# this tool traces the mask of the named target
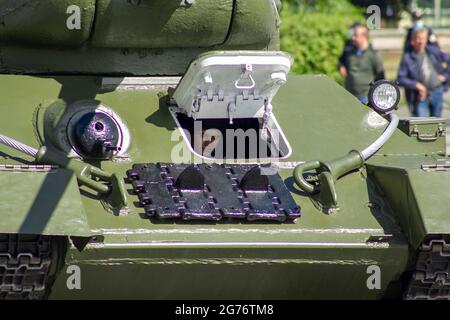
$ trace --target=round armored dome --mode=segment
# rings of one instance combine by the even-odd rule
[[[115,151],[120,150],[119,142],[120,138],[120,130],[114,120],[109,115],[99,112],[89,112],[82,116],[78,121],[74,127],[74,134],[73,132],[75,146],[83,156],[91,158],[102,159],[109,159],[113,157]]]

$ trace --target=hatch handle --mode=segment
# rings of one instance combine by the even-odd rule
[[[252,64],[246,64],[242,66],[242,74],[238,80],[237,79],[235,83],[235,87],[236,89],[245,90],[249,90],[255,88],[256,84],[255,80],[254,79],[251,74],[253,72],[253,68]],[[249,85],[239,85],[240,81],[241,81],[247,77],[250,80],[251,84]]]

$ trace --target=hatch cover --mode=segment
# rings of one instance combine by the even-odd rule
[[[261,166],[249,165],[236,165],[202,164],[197,165],[185,164],[135,164],[127,174],[139,199],[139,203],[145,210],[146,214],[149,218],[164,219],[199,220],[208,220],[217,221],[225,219],[236,219],[252,221],[269,221],[288,222],[300,217],[300,209],[295,202],[279,174],[269,175],[262,174]]]

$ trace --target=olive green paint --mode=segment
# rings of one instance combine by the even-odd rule
[[[69,292],[64,285],[68,274],[61,273],[52,294],[52,298],[101,297],[149,298],[196,298],[215,297],[268,297],[376,298],[391,292],[388,283],[394,283],[408,267],[415,254],[410,248],[426,232],[442,232],[449,229],[444,219],[445,204],[436,213],[420,186],[422,164],[437,164],[446,159],[442,155],[446,142],[442,140],[423,142],[399,129],[392,139],[365,167],[341,178],[335,184],[340,210],[331,216],[323,213],[313,199],[295,188],[291,168],[279,171],[295,200],[302,207],[302,217],[292,224],[246,224],[208,223],[186,224],[154,223],[141,217],[142,211],[130,204],[130,213],[121,217],[108,212],[98,199],[86,195],[84,186],[82,195],[64,195],[60,202],[76,200],[82,206],[90,234],[97,235],[101,242],[90,244],[80,253],[70,250],[66,262],[81,265],[85,290]],[[101,77],[76,76],[44,77],[5,75],[0,77],[0,111],[22,120],[13,122],[4,117],[0,118],[0,132],[38,148],[40,144],[38,124],[36,110],[43,112],[57,100],[68,101],[94,99],[111,108],[128,124],[133,139],[127,161],[99,163],[100,168],[123,178],[133,163],[152,162],[170,162],[172,147],[185,142],[181,139],[170,140],[177,127],[167,109],[167,99],[161,96],[161,89],[101,91]],[[371,111],[329,79],[322,76],[291,76],[273,102],[275,114],[294,151],[284,163],[318,159],[337,159],[349,150],[364,148],[381,134],[385,125],[371,127],[366,120]],[[381,166],[417,172],[410,185],[418,192],[415,219],[409,219],[406,207],[396,205],[395,199],[405,199],[407,183],[397,186],[392,175],[382,176]],[[376,263],[383,269],[382,289],[379,293],[364,288],[367,266]],[[1,145],[0,162],[4,164],[18,164],[33,160]],[[48,230],[65,229],[65,234],[86,233],[84,228],[74,230],[50,220],[47,225]],[[437,184],[441,190],[448,189],[448,181],[436,172],[424,187],[431,188],[433,181],[440,180]],[[129,196],[129,204],[137,200],[136,196]],[[31,189],[31,193],[39,195],[41,190]],[[145,281],[149,286],[138,286]]]
[[[419,162],[416,168],[404,168],[395,166],[389,167],[382,165],[368,166],[368,172],[375,178],[376,182],[385,192],[386,197],[392,205],[396,213],[396,217],[400,222],[405,233],[413,247],[417,249],[424,239],[426,235],[437,234],[449,234],[450,224],[447,219],[450,206],[450,199],[448,192],[450,185],[450,170],[438,171],[425,171],[420,168],[421,164]]]
[[[79,266],[81,271],[81,290],[67,290],[66,283],[68,275],[63,271],[54,286],[50,299],[147,299],[298,299],[302,298],[317,299],[371,299],[380,298],[384,290],[368,290],[366,284],[368,276],[367,271],[368,265],[379,265],[382,271],[381,285],[384,289],[390,280],[399,276],[398,271],[404,267],[405,247],[393,243],[389,248],[366,245],[341,246],[309,245],[266,247],[262,245],[235,247],[231,246],[215,247],[186,248],[174,246],[166,247],[164,243],[139,247],[131,243],[122,247],[102,247],[87,249],[81,255],[73,251],[66,263]]]
[[[106,204],[109,195],[104,187],[83,173],[92,171],[122,186],[128,169],[135,163],[171,162],[174,147],[187,148],[168,109],[168,95],[174,88],[135,90],[101,89],[102,76],[182,75],[194,57],[212,50],[278,50],[279,1],[255,0],[196,1],[192,6],[178,0],[156,1],[95,0],[56,1],[18,0],[0,2],[0,114],[0,132],[39,149],[41,162],[69,168],[73,172],[62,169],[29,171],[28,167],[35,159],[0,145],[0,182],[3,186],[0,195],[0,232],[10,232],[92,237],[90,243],[80,252],[72,246],[65,257],[66,267],[73,264],[80,266],[82,290],[68,290],[66,268],[59,272],[50,298],[178,298],[182,299],[343,298],[367,299],[400,296],[399,278],[415,263],[416,249],[426,234],[449,233],[448,206],[449,172],[424,171],[422,165],[446,164],[445,137],[439,133],[443,120],[403,120],[390,141],[363,166],[354,154],[342,159],[351,150],[362,150],[381,135],[388,123],[326,76],[290,76],[273,101],[274,113],[292,148],[292,154],[282,161],[279,173],[302,212],[302,217],[291,223],[165,223],[150,221],[136,205],[138,198],[131,193],[122,198],[123,212],[114,211]],[[132,139],[126,158],[87,164],[57,153],[58,136],[54,133],[68,107],[77,108],[76,101],[97,101],[117,113],[128,126]],[[293,168],[302,161],[316,161],[327,168],[324,177],[330,187],[327,197],[305,194],[294,185]],[[79,5],[82,9],[81,30],[65,29],[68,5]],[[369,290],[366,285],[367,267],[378,264],[382,273],[380,290]],[[328,211],[319,204],[326,201],[336,210]],[[198,162],[199,158],[188,153],[189,162]]]
[[[278,29],[280,22],[277,9],[272,0],[235,0],[235,6],[232,24],[230,28],[230,32],[225,45],[235,49],[251,49],[260,48],[262,44],[270,49],[275,50],[279,47],[279,40]],[[254,32],[249,32],[250,29]]]
[[[0,194],[1,212],[0,227],[1,233],[43,234],[50,235],[62,235],[87,236],[91,234],[75,178],[71,171],[65,170],[28,170],[20,168],[2,168],[0,172],[0,183],[2,187]]]
[[[43,1],[33,0],[3,0],[0,4],[0,39],[2,47],[6,44],[19,44],[27,46],[42,48],[49,47],[78,47],[88,40],[91,33],[95,11],[95,0],[47,0]],[[80,29],[72,29],[67,28],[67,20],[72,15],[67,13],[69,6],[76,6],[81,9],[80,20]]]
[[[66,274],[62,272],[53,293],[53,297],[142,297],[205,297],[206,280],[224,289],[219,292],[213,291],[211,297],[296,297],[357,297],[376,298],[388,292],[388,284],[397,279],[407,268],[413,253],[399,223],[394,218],[398,213],[392,210],[390,200],[383,195],[383,190],[363,168],[338,180],[335,185],[340,210],[331,216],[323,213],[309,197],[295,188],[291,168],[279,171],[295,200],[302,207],[302,217],[292,224],[247,224],[207,223],[187,224],[155,223],[141,217],[142,210],[131,205],[128,215],[118,216],[106,211],[98,199],[86,195],[87,189],[82,187],[81,203],[92,235],[98,235],[102,242],[88,245],[81,254],[71,250],[66,263],[76,263],[82,267],[86,291],[67,291],[64,286]],[[57,100],[95,99],[116,111],[129,127],[133,140],[128,152],[130,159],[118,162],[103,162],[99,164],[102,169],[123,178],[133,163],[152,162],[170,162],[172,147],[185,142],[181,139],[170,140],[177,127],[167,109],[167,99],[161,97],[161,90],[125,90],[101,91],[99,77],[78,77],[74,76],[42,77],[3,75],[0,79],[0,110],[14,115],[19,121],[11,122],[6,117],[0,118],[1,132],[38,148],[40,139],[33,128],[37,125],[36,109],[43,112]],[[370,128],[364,120],[370,111],[328,78],[320,76],[290,76],[288,84],[281,89],[274,102],[274,112],[293,149],[291,157],[282,161],[286,163],[315,159],[334,159],[349,150],[363,148],[380,135],[385,126]],[[439,163],[442,141],[423,143],[399,130],[381,152],[370,162],[400,165],[416,168],[422,163]],[[368,291],[363,280],[367,278],[366,269],[372,263],[379,264],[384,271],[383,286],[380,292]],[[20,164],[24,160],[33,161],[1,145],[1,163]],[[141,278],[149,282],[147,287],[136,288]],[[160,279],[171,279],[175,273],[177,277],[165,287]],[[325,295],[322,289],[326,283],[331,290]],[[331,104],[324,91],[335,97]],[[131,204],[138,199],[130,195],[128,200]],[[176,282],[184,284],[175,291]],[[190,296],[185,288],[194,288]],[[322,130],[318,130],[317,123],[321,123]],[[197,282],[203,275],[205,282]],[[311,274],[320,275],[316,280]]]
[[[192,5],[187,5],[181,0],[156,1],[152,0],[131,1],[121,0],[83,0],[69,1],[9,0],[0,5],[0,73],[54,74],[165,75],[178,75],[183,74],[191,61],[200,54],[212,50],[249,49],[254,50],[279,50],[279,43],[277,11],[272,0],[198,0]],[[66,26],[67,19],[71,16],[65,12],[70,5],[78,5],[81,9],[81,30],[69,30]]]
[[[225,42],[232,17],[233,5],[233,0],[212,1],[208,0],[198,0],[192,5],[183,5],[184,1],[174,0],[157,1],[143,0],[135,3],[126,1],[100,0],[97,4],[97,10],[95,26],[95,32],[92,39],[92,46],[97,47],[122,48],[175,48],[192,47],[195,43],[195,47],[211,47]]]

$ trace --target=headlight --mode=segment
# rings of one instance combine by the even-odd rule
[[[385,114],[397,108],[400,100],[400,91],[396,83],[389,81],[385,80],[381,80],[372,84],[370,88],[368,97],[369,99],[370,106],[380,113]]]

